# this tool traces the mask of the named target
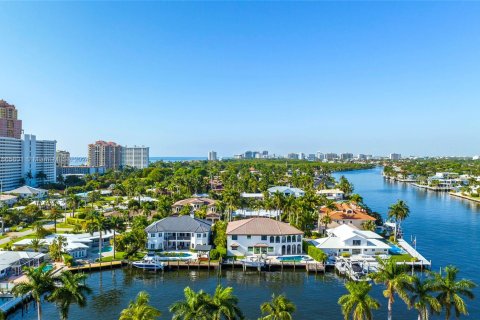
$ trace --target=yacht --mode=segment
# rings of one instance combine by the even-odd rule
[[[132,265],[137,268],[143,269],[156,270],[161,270],[165,267],[164,263],[160,261],[160,257],[159,257],[154,254],[147,254],[142,260],[133,262]]]

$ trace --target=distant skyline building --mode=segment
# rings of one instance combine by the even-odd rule
[[[22,168],[23,178],[28,185],[37,186],[40,184],[52,183],[56,182],[56,140],[37,140],[35,135],[29,134],[25,134],[22,143],[22,162],[23,170]]]
[[[300,159],[299,158],[299,154],[297,153],[291,153],[287,154],[287,159],[296,160]]]
[[[352,153],[342,153],[340,156],[340,160],[352,160],[354,156],[353,155]]]
[[[326,153],[325,156],[325,160],[331,161],[332,160],[338,159],[338,155],[335,153]]]
[[[66,166],[62,167],[57,167],[57,174],[60,175],[66,176],[71,175],[78,175],[80,176],[88,174],[104,174],[105,172],[105,167],[101,167],[81,166]]]
[[[136,146],[130,147],[126,146],[121,149],[122,159],[120,166],[123,167],[130,167],[138,169],[143,169],[149,167],[149,147],[141,146]]]
[[[62,150],[58,150],[56,153],[56,163],[57,167],[62,167],[69,166],[70,164],[70,153],[67,151]]]
[[[8,137],[12,138],[21,139],[22,129],[22,121],[18,119],[18,115],[15,106],[8,103],[4,100],[0,100],[0,137]]]
[[[325,155],[321,152],[318,151],[316,154],[317,161],[318,160],[320,160],[321,161],[325,159]]]
[[[396,161],[401,159],[401,154],[395,153],[391,153],[390,156],[390,160],[392,160]]]
[[[121,168],[122,164],[122,155],[123,147],[119,145],[114,142],[108,142],[100,140],[88,145],[88,165],[94,167],[105,167],[106,170],[112,169],[117,170]]]
[[[6,191],[14,189],[20,186],[20,180],[24,177],[23,173],[22,158],[22,140],[13,138],[5,137],[0,137],[0,186],[2,191]]]
[[[217,152],[215,151],[210,151],[208,154],[208,161],[215,161],[219,160],[217,158]]]

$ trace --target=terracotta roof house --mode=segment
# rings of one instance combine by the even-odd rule
[[[194,213],[198,210],[204,206],[207,206],[206,219],[213,223],[221,219],[221,215],[217,211],[216,205],[217,201],[209,198],[203,197],[194,197],[192,198],[184,199],[176,202],[172,205],[172,209],[174,214],[179,214],[186,205],[191,207],[190,213]]]
[[[329,215],[332,221],[331,223],[327,225],[327,229],[334,228],[344,224],[346,224],[357,229],[362,229],[362,224],[366,221],[375,221],[375,218],[367,214],[366,210],[355,204],[344,202],[339,202],[335,204],[337,209],[333,210],[324,207],[320,209],[319,217],[320,219],[325,215]],[[323,232],[325,227],[324,225],[319,225],[319,231]]]
[[[286,223],[268,218],[257,217],[253,218],[240,220],[229,222],[226,230],[227,240],[227,254],[234,256],[248,256],[262,254],[276,256],[302,253],[302,248],[303,232],[292,226]]]

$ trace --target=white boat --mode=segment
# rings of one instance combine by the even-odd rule
[[[238,260],[246,267],[255,267],[260,268],[265,266],[265,260],[263,260],[259,257],[247,257],[244,259]]]
[[[147,254],[142,260],[133,262],[132,265],[137,268],[143,269],[154,270],[161,270],[165,267],[164,263],[160,261],[160,257],[157,256],[153,254]]]

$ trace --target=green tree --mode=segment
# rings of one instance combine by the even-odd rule
[[[210,296],[202,290],[198,292],[193,291],[190,287],[186,287],[184,290],[185,299],[178,301],[174,303],[170,306],[169,310],[173,315],[172,320],[204,320],[211,319],[212,317],[213,308]]]
[[[212,299],[214,309],[213,312],[213,319],[216,320],[226,319],[230,320],[239,319],[244,319],[243,314],[241,310],[238,306],[238,299],[233,293],[233,287],[227,287],[225,288],[218,284]]]
[[[430,309],[434,312],[438,312],[441,310],[441,306],[439,302],[432,294],[434,291],[434,283],[433,279],[429,278],[424,280],[417,276],[413,276],[412,283],[406,289],[412,294],[409,298],[409,308],[414,307],[418,312],[418,320],[430,320]]]
[[[67,200],[67,204],[72,210],[71,218],[72,217],[74,217],[76,208],[77,208],[81,201],[80,197],[72,193],[73,194],[69,194]]]
[[[436,297],[445,311],[445,317],[447,320],[451,318],[453,309],[456,318],[460,317],[461,314],[468,315],[467,306],[462,296],[466,297],[470,299],[474,299],[474,295],[472,289],[476,287],[476,285],[473,281],[465,279],[457,280],[459,269],[453,266],[447,266],[444,270],[444,277],[440,274],[434,274],[434,279],[433,290],[440,292]]]
[[[115,260],[116,252],[116,232],[123,232],[126,230],[126,226],[125,222],[122,218],[117,216],[112,216],[114,217],[110,218],[110,222],[111,230],[112,228],[114,234],[113,237],[113,257]]]
[[[348,320],[350,317],[354,320],[373,320],[372,310],[379,309],[380,305],[379,302],[370,296],[369,293],[371,289],[371,285],[368,283],[363,281],[357,282],[350,281],[345,284],[345,286],[349,293],[344,295],[339,298],[338,303],[341,307],[343,316],[344,315],[344,320]]]
[[[150,305],[150,298],[147,292],[142,291],[137,294],[136,299],[130,302],[128,307],[121,312],[119,320],[153,320],[158,318],[162,315],[160,311],[154,307]]]
[[[109,219],[108,221],[103,214],[96,211],[94,211],[89,214],[87,225],[87,229],[89,233],[93,235],[94,232],[98,231],[99,233],[99,259],[101,259],[103,240],[102,234],[105,232],[112,230]]]
[[[259,319],[266,320],[289,320],[293,319],[292,313],[295,312],[296,308],[294,304],[288,299],[283,295],[277,295],[273,294],[271,301],[265,302],[261,304],[260,309],[263,316]]]
[[[393,219],[395,222],[397,227],[396,228],[394,236],[395,241],[397,240],[397,236],[398,232],[397,231],[399,228],[402,221],[406,219],[409,215],[410,214],[410,210],[407,204],[402,200],[398,200],[397,202],[389,207],[388,216],[389,219]]]
[[[57,233],[57,220],[63,218],[63,214],[60,212],[58,207],[57,206],[53,206],[51,209],[49,215],[48,213],[48,218],[53,220],[54,222],[54,232]]]
[[[396,294],[406,303],[408,304],[409,298],[406,290],[412,281],[412,277],[407,274],[404,265],[399,265],[392,259],[378,259],[378,272],[371,274],[372,279],[377,283],[383,283],[386,288],[383,292],[384,297],[388,299],[388,320],[392,320],[392,311],[395,295]]]
[[[348,196],[353,193],[354,189],[354,186],[343,176],[341,176],[337,185],[335,186],[339,189],[344,192],[345,196],[349,197]]]
[[[32,297],[36,302],[37,306],[37,319],[40,320],[42,319],[42,307],[41,302],[42,296],[54,289],[54,284],[52,276],[52,270],[45,270],[46,263],[42,263],[39,267],[24,267],[24,273],[27,279],[27,280],[17,283],[12,289],[12,293],[16,296],[22,296],[30,293]]]
[[[86,295],[93,291],[84,283],[87,277],[85,274],[81,273],[74,274],[69,271],[65,271],[55,280],[59,283],[55,287],[52,292],[47,298],[48,301],[55,303],[60,312],[60,318],[64,320],[68,319],[69,311],[71,304],[76,304],[81,307],[85,307],[87,303]]]
[[[362,228],[363,230],[374,231],[376,230],[376,226],[375,221],[371,220],[367,220],[362,223]]]

